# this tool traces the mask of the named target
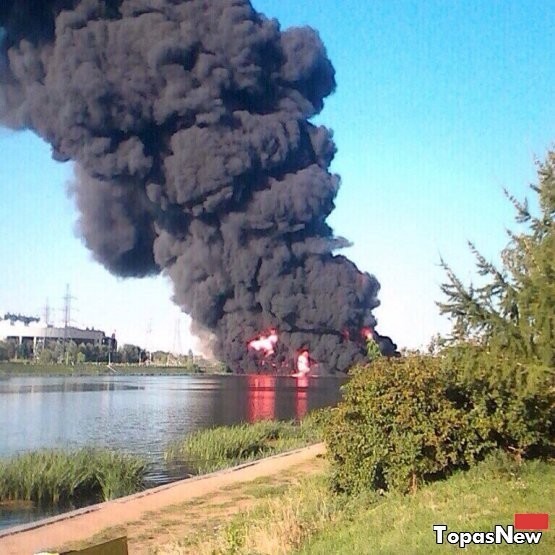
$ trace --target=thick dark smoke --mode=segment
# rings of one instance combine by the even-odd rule
[[[371,312],[377,305],[378,281],[335,252],[346,243],[335,236],[325,221],[333,209],[340,179],[327,170],[335,152],[330,131],[307,121],[323,108],[323,99],[335,89],[334,71],[318,34],[308,27],[281,31],[277,22],[258,14],[247,0],[3,0],[0,6],[0,119],[11,128],[29,128],[51,143],[55,159],[76,161],[79,175],[73,192],[80,212],[79,227],[85,243],[104,266],[120,276],[141,276],[164,272],[174,281],[176,302],[203,329],[215,334],[215,353],[237,371],[254,371],[258,355],[247,350],[247,342],[259,333],[275,326],[281,337],[271,364],[283,370],[291,366],[299,349],[308,348],[322,370],[344,370],[365,352],[360,329],[376,324]],[[392,342],[380,337],[383,350],[395,350]]]

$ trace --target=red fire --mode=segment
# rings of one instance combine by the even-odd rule
[[[370,327],[366,327],[361,330],[361,334],[364,339],[368,340],[373,339],[374,334],[374,330]]]
[[[272,355],[275,351],[275,347],[278,341],[278,334],[276,329],[270,329],[267,335],[263,334],[248,342],[248,347],[255,350],[263,353],[265,357]]]
[[[276,348],[279,338],[278,332],[274,327],[264,332],[247,342],[248,348],[260,353],[263,355],[263,359],[259,361],[260,370],[279,371],[273,355],[275,354]],[[308,349],[304,348],[297,352],[297,357],[295,361],[295,372],[292,376],[299,377],[308,376],[315,363],[311,357]],[[282,370],[288,367],[285,363]]]
[[[308,350],[303,349],[298,356],[296,366],[296,372],[292,375],[296,377],[301,377],[306,376],[310,373],[313,362],[311,358]]]

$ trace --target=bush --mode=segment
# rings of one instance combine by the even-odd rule
[[[53,361],[53,355],[51,351],[45,348],[40,352],[39,358],[38,359],[41,364],[51,364]]]
[[[455,468],[467,466],[492,446],[487,439],[480,436],[479,430],[475,430],[468,414],[459,408],[451,390],[449,374],[442,366],[440,359],[422,356],[413,356],[405,359],[379,359],[370,366],[354,368],[352,378],[344,390],[344,399],[335,410],[325,433],[332,464],[333,485],[336,490],[351,493],[372,489],[391,489],[405,491],[414,489],[419,482],[444,475]]]
[[[494,356],[485,349],[469,344],[460,344],[446,351],[443,363],[452,377],[452,390],[456,395],[459,405],[468,415],[472,424],[490,443],[519,457],[533,457],[546,455],[553,451],[555,427],[555,388],[553,384],[553,369],[534,361],[522,362],[512,357]]]
[[[498,447],[520,458],[546,455],[553,451],[555,411],[555,393],[550,369],[530,363],[525,364],[494,356],[478,347],[468,345],[449,350],[441,357],[411,356],[404,359],[381,359],[368,366],[354,369],[352,380],[345,386],[344,400],[334,411],[325,433],[333,466],[333,484],[336,490],[350,493],[368,489],[390,489],[404,491],[414,489],[419,482],[442,477],[457,468],[467,468]]]
[[[7,342],[1,341],[0,342],[0,361],[7,361],[10,359],[9,352],[9,346]]]

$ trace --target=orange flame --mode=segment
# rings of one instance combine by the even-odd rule
[[[278,341],[278,334],[276,329],[270,329],[267,335],[262,334],[254,339],[248,342],[248,347],[258,352],[259,351],[263,352],[264,356],[267,357],[275,353],[275,347]]]
[[[309,351],[307,349],[303,349],[298,356],[296,364],[296,372],[292,375],[296,377],[301,377],[306,376],[311,372],[312,362]]]

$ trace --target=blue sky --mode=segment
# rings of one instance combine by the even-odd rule
[[[256,9],[279,20],[283,28],[307,24],[318,29],[336,69],[337,89],[316,121],[333,129],[338,153],[331,169],[342,176],[342,184],[330,222],[337,233],[355,244],[344,253],[381,282],[381,306],[375,311],[381,332],[392,336],[402,348],[426,345],[433,334],[448,331],[448,323],[438,315],[439,286],[444,277],[438,262],[442,255],[465,281],[473,276],[473,261],[465,243],[471,239],[489,259],[496,260],[507,239],[504,230],[513,224],[513,211],[501,192],[504,186],[519,197],[527,193],[527,185],[535,180],[534,158],[542,158],[555,139],[555,5],[550,1],[475,1],[253,0]],[[72,177],[72,165],[52,162],[48,145],[29,133],[0,130],[0,235],[0,310],[40,314],[48,297],[56,320],[60,320],[65,284],[69,282],[74,299],[74,323],[117,332],[120,341],[138,343],[151,348],[186,349],[196,346],[187,331],[189,322],[170,301],[171,288],[164,278],[125,281],[109,275],[91,256],[74,233],[76,213],[66,188]],[[179,321],[180,340],[175,338]]]

